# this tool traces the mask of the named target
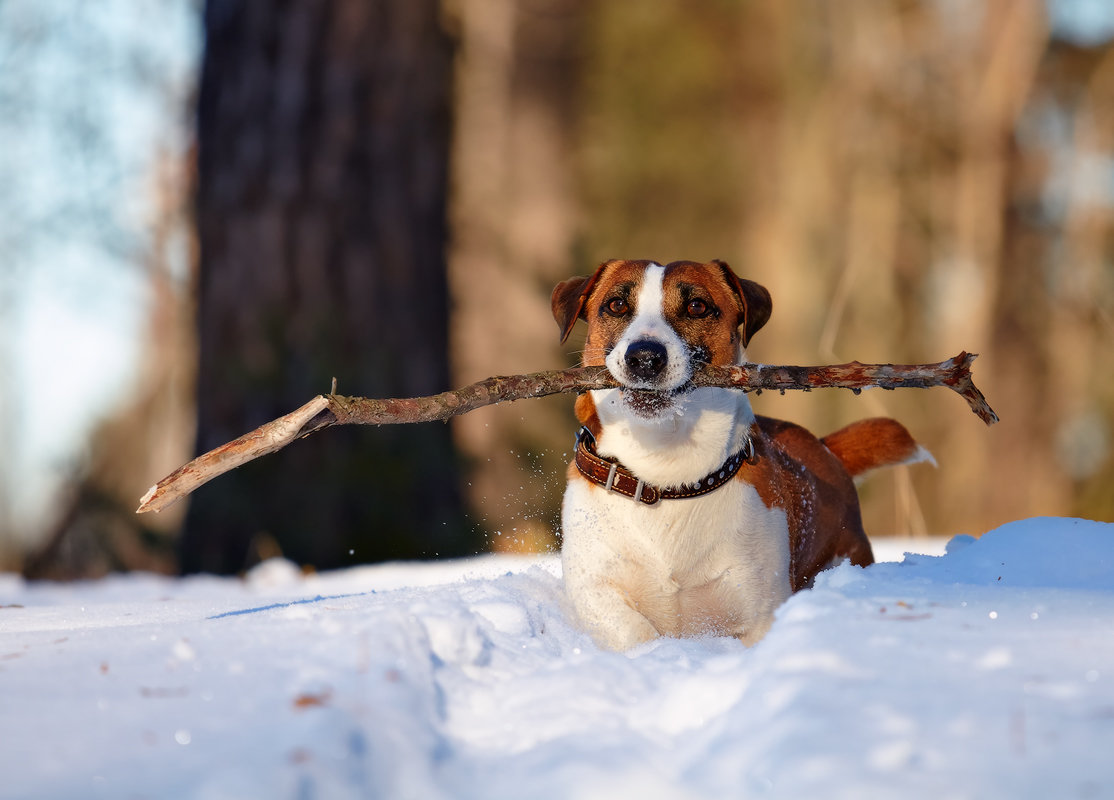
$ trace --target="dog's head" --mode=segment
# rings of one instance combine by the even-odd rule
[[[650,418],[673,406],[671,398],[688,390],[694,369],[707,364],[720,365],[735,363],[755,332],[767,322],[773,306],[768,291],[757,283],[737,277],[726,263],[678,261],[663,266],[651,261],[614,260],[603,263],[592,276],[571,278],[557,285],[552,293],[552,310],[565,341],[578,319],[587,320],[588,330],[582,362],[585,366],[604,365],[624,388],[633,412]]]

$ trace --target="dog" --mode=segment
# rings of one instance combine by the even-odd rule
[[[583,625],[601,647],[622,652],[658,636],[731,635],[752,646],[770,629],[776,609],[794,592],[810,586],[818,573],[847,559],[860,567],[873,563],[872,549],[863,528],[854,478],[879,467],[931,459],[900,423],[883,417],[859,421],[819,440],[799,425],[753,414],[747,395],[739,390],[692,386],[693,372],[702,366],[745,363],[745,347],[771,316],[772,298],[762,285],[738,277],[725,262],[610,260],[588,277],[573,277],[555,286],[550,303],[564,343],[579,319],[588,322],[582,365],[604,366],[621,386],[579,394],[574,409],[581,426],[562,504],[562,568],[568,596]]]

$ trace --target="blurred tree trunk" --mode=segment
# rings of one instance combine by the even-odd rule
[[[334,375],[342,391],[371,396],[421,395],[447,388],[446,190],[452,46],[440,27],[437,0],[294,2],[209,1],[205,13],[206,45],[199,98],[197,219],[200,244],[199,301],[200,354],[198,451],[209,450],[327,390]],[[233,571],[277,549],[294,560],[324,568],[374,560],[458,554],[472,551],[463,523],[456,465],[448,426],[410,426],[324,434],[218,480],[197,493],[187,519],[181,558],[183,570]]]
[[[452,218],[454,231],[450,273],[453,296],[453,345],[454,385],[461,385],[495,374],[525,373],[565,364],[549,305],[549,289],[561,279],[592,269],[591,261],[573,258],[576,229],[575,175],[569,167],[580,118],[576,106],[577,80],[583,37],[583,0],[457,0],[455,7],[461,50],[457,66]],[[469,499],[495,550],[534,550],[552,548],[561,500],[566,453],[575,425],[570,397],[537,399],[515,414],[500,406],[477,410],[454,422],[458,444],[469,461]],[[491,313],[497,295],[499,314]]]

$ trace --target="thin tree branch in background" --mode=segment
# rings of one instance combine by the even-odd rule
[[[317,396],[302,407],[198,457],[160,481],[145,494],[136,513],[161,510],[216,477],[254,459],[275,452],[296,439],[333,425],[354,424],[374,425],[441,421],[495,403],[618,386],[605,368],[580,367],[563,370],[491,378],[433,396],[398,399],[375,399],[335,395]],[[866,388],[927,388],[942,385],[960,394],[988,426],[999,420],[975,385],[969,369],[976,355],[962,353],[938,364],[895,365],[852,362],[840,365],[804,367],[751,364],[704,368],[692,378],[695,386],[734,388],[744,391],[775,390],[810,390],[816,388],[847,388],[857,393]]]

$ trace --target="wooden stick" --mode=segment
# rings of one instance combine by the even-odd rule
[[[354,424],[380,425],[444,420],[485,406],[508,401],[614,387],[618,385],[604,367],[581,367],[522,375],[492,377],[459,389],[425,397],[398,399],[374,399],[335,395],[317,396],[298,409],[198,457],[161,480],[145,494],[136,513],[161,510],[216,477],[247,462],[280,449],[296,439],[333,425]],[[694,386],[735,388],[744,391],[846,388],[858,393],[865,388],[926,388],[942,385],[960,394],[988,426],[999,420],[973,382],[969,368],[976,356],[965,352],[938,364],[903,365],[850,363],[839,365],[806,367],[751,364],[703,368],[692,377]]]

